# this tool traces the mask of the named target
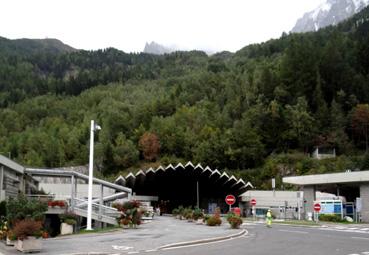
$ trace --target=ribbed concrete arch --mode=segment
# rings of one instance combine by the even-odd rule
[[[237,197],[248,189],[253,188],[252,183],[237,178],[233,175],[229,176],[226,172],[222,172],[217,169],[213,170],[208,166],[204,167],[200,164],[195,165],[191,162],[188,162],[184,165],[180,163],[175,165],[171,164],[164,166],[160,166],[156,169],[150,168],[146,170],[140,170],[135,174],[131,172],[125,176],[119,176],[115,181],[116,184],[122,185],[131,188],[136,195],[147,196],[157,196],[159,201],[165,201],[168,211],[179,205],[188,206],[195,206],[197,202],[197,192],[199,189],[200,207],[204,209],[215,204],[227,211],[224,199],[227,194],[232,194]]]

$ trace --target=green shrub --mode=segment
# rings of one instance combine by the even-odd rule
[[[65,219],[64,222],[65,223],[69,225],[74,225],[78,222],[74,219]]]
[[[337,222],[341,222],[345,220],[342,220],[340,215],[332,214],[322,214],[320,215],[319,216],[319,220],[322,221]]]
[[[31,219],[35,221],[43,221],[44,217],[44,213],[46,212],[48,207],[46,202],[42,202],[38,200],[32,199],[28,199],[24,194],[19,194],[17,198],[13,199],[13,198],[9,199],[6,206],[8,220],[10,227],[13,227],[16,222],[27,218]]]
[[[236,216],[233,212],[229,212],[226,217],[226,219],[229,223],[229,219],[235,216]]]
[[[222,221],[219,217],[213,216],[212,216],[208,218],[206,222],[208,226],[220,226],[222,222]]]
[[[192,215],[194,220],[199,220],[197,219],[203,218],[204,215],[201,209],[199,208],[195,208],[195,210],[194,210]]]
[[[241,218],[240,217],[233,214],[228,214],[227,216],[227,220],[231,226],[231,228],[236,229],[240,227],[243,222]]]
[[[71,212],[69,212],[59,215],[59,217],[61,221],[62,222],[66,223],[70,225],[75,225],[77,222],[78,216],[75,214]]]
[[[184,218],[190,220],[188,219],[192,219],[193,215],[193,210],[190,208],[185,208],[182,213],[182,215]]]
[[[118,217],[117,222],[120,224],[126,225],[125,223],[131,227],[135,227],[134,228],[142,223],[141,218],[142,220],[142,214],[144,213],[139,207],[141,202],[134,200],[131,201],[128,201],[122,204],[118,203],[113,203],[113,207],[117,208],[117,210],[122,212],[122,215]]]
[[[6,201],[2,201],[1,203],[0,201],[0,218],[1,216],[5,217],[7,216],[6,203]]]
[[[179,210],[180,209],[176,208],[172,210],[172,214],[173,216],[177,216],[179,214]]]

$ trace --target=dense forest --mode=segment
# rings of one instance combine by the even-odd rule
[[[329,27],[316,32],[300,34],[284,34],[279,38],[260,44],[250,45],[235,53],[223,52],[210,56],[200,51],[180,52],[163,55],[153,55],[141,53],[130,54],[111,48],[95,51],[76,50],[56,40],[11,40],[0,38],[0,152],[28,166],[56,167],[78,165],[85,165],[88,161],[89,127],[91,118],[96,120],[103,129],[96,134],[95,153],[95,163],[100,175],[113,177],[122,171],[138,169],[143,164],[165,164],[191,161],[219,169],[226,169],[252,182],[259,188],[268,188],[270,177],[276,177],[279,182],[282,175],[317,173],[369,168],[368,144],[369,122],[369,7],[352,18],[334,27]],[[334,159],[315,160],[308,156],[316,146],[335,148],[338,156]]]

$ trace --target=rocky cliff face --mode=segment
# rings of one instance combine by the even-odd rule
[[[170,53],[176,50],[172,49],[171,49],[157,43],[153,41],[153,42],[144,44],[146,45],[143,51],[144,53],[148,53],[152,54],[161,55],[166,53]]]
[[[344,20],[350,17],[360,11],[364,8],[369,4],[369,0],[327,0],[327,1],[314,10],[304,14],[304,16],[297,21],[295,27],[290,31],[295,33],[312,31],[316,31],[324,27],[331,25],[335,25]]]

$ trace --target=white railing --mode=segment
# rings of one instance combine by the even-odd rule
[[[39,200],[44,201],[52,200],[56,197],[55,196],[54,194],[47,194],[43,195],[39,194],[26,194],[27,198]]]
[[[121,213],[115,208],[103,205],[101,205],[97,203],[92,203],[92,211],[97,214],[102,215],[103,215],[115,218],[116,217]],[[87,209],[87,203],[83,203],[87,201],[86,200],[77,198],[74,198],[75,202],[77,202],[75,206],[76,208],[83,209]],[[78,205],[79,204],[81,205]]]

